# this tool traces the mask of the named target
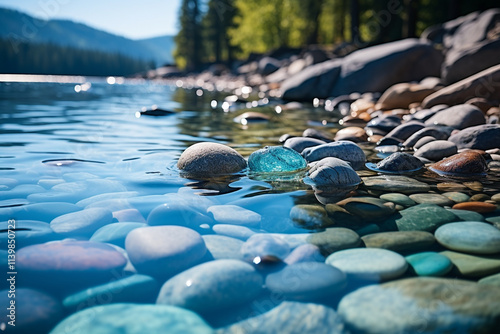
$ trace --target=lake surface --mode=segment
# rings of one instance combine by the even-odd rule
[[[247,158],[255,150],[268,146],[280,145],[279,138],[284,134],[300,135],[306,128],[316,128],[334,135],[342,115],[338,112],[329,112],[311,105],[290,110],[276,102],[258,99],[256,92],[248,100],[260,101],[260,106],[250,109],[269,115],[270,121],[244,124],[236,122],[232,119],[247,110],[243,108],[222,108],[226,92],[179,88],[175,85],[142,81],[108,81],[101,79],[67,78],[65,82],[0,82],[0,214],[1,220],[38,221],[50,223],[58,209],[30,209],[20,215],[22,208],[38,203],[67,203],[84,208],[107,208],[114,213],[134,209],[138,215],[115,216],[114,221],[144,223],[153,209],[161,204],[177,202],[204,213],[211,220],[198,231],[204,235],[222,235],[243,242],[253,233],[271,233],[291,247],[281,260],[292,250],[303,244],[315,244],[327,256],[321,246],[326,241],[312,242],[307,236],[331,226],[357,231],[355,247],[362,247],[360,236],[386,231],[388,217],[418,204],[404,204],[408,196],[399,197],[387,206],[365,199],[369,197],[381,201],[379,197],[390,191],[375,191],[361,187],[355,194],[366,200],[338,206],[321,204],[310,186],[303,182],[304,173],[276,176],[241,173],[227,177],[207,180],[192,180],[181,177],[176,166],[177,159],[186,148],[197,142],[212,141],[229,145]],[[451,196],[473,197],[495,203],[491,198],[500,192],[500,167],[492,164],[487,176],[479,179],[456,180],[440,177],[425,170],[410,177],[428,185],[426,193],[440,194],[454,192]],[[197,311],[214,327],[226,326],[252,315],[260,314],[285,300],[311,301],[336,309],[341,297],[365,284],[349,281],[345,290],[335,292],[329,301],[307,294],[296,299],[291,293],[277,302],[268,302],[264,310],[253,307],[256,300],[271,300],[261,296],[243,302],[246,311],[224,317]],[[229,205],[252,211],[260,216],[260,222],[245,221],[245,216],[213,222],[207,207]],[[260,258],[268,268],[251,259],[262,277],[282,270],[275,264],[280,245],[271,243],[268,259]],[[437,276],[464,278],[472,282],[500,271],[500,264],[495,263],[482,273],[467,275],[455,269]],[[398,252],[405,256],[424,251],[441,252],[447,249],[434,242],[410,243],[409,248]],[[471,220],[500,224],[498,207],[494,212],[452,218],[448,222]],[[50,285],[32,285],[53,296],[60,301],[79,288],[58,289]],[[211,240],[213,258],[231,258],[231,246],[224,247]],[[87,240],[93,234],[83,230],[82,234],[72,233],[49,234],[49,240],[68,238]],[[375,162],[385,157],[374,150],[374,144],[360,144],[370,161]],[[173,112],[163,116],[150,116],[139,113],[144,108],[149,110],[153,106]],[[416,277],[405,262],[402,273],[391,272],[383,281],[399,277]],[[32,277],[18,277],[18,288],[31,287]],[[229,228],[213,229],[214,224],[243,226],[247,228],[234,231]],[[451,201],[428,214],[438,215],[456,203]],[[361,177],[378,175],[367,168],[357,171]],[[336,275],[314,267],[313,272]],[[413,214],[416,219],[426,220],[425,215]],[[64,318],[60,313],[54,317],[56,323]],[[423,203],[430,203],[436,199],[424,197]],[[23,306],[18,304],[19,317],[23,314]],[[353,247],[345,244],[334,251]],[[25,301],[36,297],[26,293]],[[36,306],[43,310],[46,306],[42,303]],[[65,316],[72,313],[66,308]],[[7,250],[6,242],[1,249]]]

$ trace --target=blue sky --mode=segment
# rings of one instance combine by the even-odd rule
[[[119,35],[134,39],[154,37],[168,34],[173,35],[178,31],[177,16],[181,0],[62,0],[0,0],[0,7],[6,7],[18,10],[43,19],[61,18],[83,23],[95,28]]]

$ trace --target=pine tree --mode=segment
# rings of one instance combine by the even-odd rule
[[[180,25],[180,30],[175,38],[176,48],[174,55],[179,66],[188,70],[198,70],[201,64],[202,49],[201,36],[201,14],[198,0],[183,0],[180,11],[179,19]]]

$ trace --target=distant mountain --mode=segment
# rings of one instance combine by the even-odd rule
[[[158,65],[162,65],[165,63],[171,63],[173,58],[171,54],[174,44],[173,36],[164,36],[141,40],[134,40],[108,33],[73,21],[56,19],[47,21],[39,19],[18,11],[5,8],[0,8],[0,38],[29,43],[49,43],[61,46],[111,53],[117,53],[137,59],[149,61],[153,60]]]

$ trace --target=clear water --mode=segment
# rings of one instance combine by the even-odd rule
[[[233,147],[246,158],[254,151],[268,145],[279,145],[278,138],[285,133],[299,135],[305,128],[314,127],[334,133],[341,115],[313,107],[295,110],[284,110],[276,114],[274,107],[264,107],[257,110],[270,116],[270,122],[242,125],[232,120],[244,110],[224,112],[221,108],[212,109],[211,100],[217,100],[219,107],[226,94],[206,91],[200,97],[196,90],[188,90],[165,84],[146,82],[128,82],[110,85],[103,80],[94,80],[89,90],[77,92],[76,83],[32,83],[24,82],[0,83],[0,178],[17,180],[17,184],[38,184],[47,189],[61,182],[84,180],[95,177],[117,181],[129,191],[135,191],[141,196],[175,193],[202,195],[217,204],[239,204],[263,215],[263,224],[269,232],[287,233],[308,232],[290,222],[289,213],[295,204],[318,204],[311,187],[298,178],[272,178],[243,173],[232,178],[204,181],[189,180],[180,177],[175,163],[185,148],[199,141],[216,141]],[[469,190],[469,195],[481,192],[491,195],[500,192],[499,169],[490,172],[487,178],[481,180],[484,189],[476,191]],[[152,106],[174,111],[174,114],[158,117],[139,115],[140,108]],[[26,196],[12,198],[7,195],[0,198],[0,207],[6,208],[27,204]],[[436,190],[436,184],[450,180],[425,173],[412,176],[428,183]],[[373,163],[381,159],[373,150],[373,145],[361,145]],[[361,176],[376,175],[371,170],[358,171]]]

